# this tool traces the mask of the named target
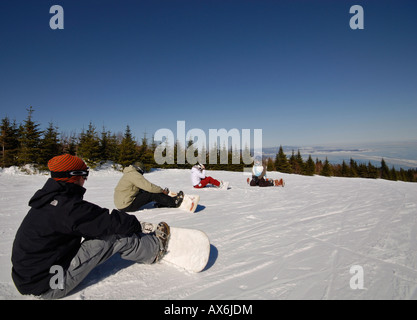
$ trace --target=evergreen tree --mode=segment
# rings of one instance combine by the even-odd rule
[[[278,154],[276,155],[275,166],[277,171],[284,173],[290,173],[292,172],[291,167],[288,161],[287,157],[283,151],[283,150],[282,146],[280,146]]]
[[[77,147],[77,138],[75,133],[71,133],[69,136],[66,134],[62,134],[61,132],[61,143],[62,153],[65,154],[76,155]]]
[[[305,174],[310,176],[314,176],[316,167],[314,161],[312,159],[311,155],[309,155],[308,159],[305,166]]]
[[[117,162],[118,158],[118,148],[117,137],[109,131],[106,131],[104,127],[103,128],[99,142],[100,148],[100,160],[103,161],[110,161]]]
[[[232,151],[232,146],[230,146],[228,154],[228,160],[227,169],[225,170],[232,171],[243,171],[244,165],[242,160],[240,151],[238,151],[236,145]]]
[[[174,148],[174,163],[169,167],[178,168],[185,168],[185,167],[187,160],[186,147],[181,144],[181,143],[178,139],[175,141]],[[190,156],[195,153],[194,152],[190,150],[187,151],[192,153]],[[188,145],[192,142],[188,141],[187,143]]]
[[[292,152],[292,153],[288,161],[289,164],[291,168],[291,172],[297,174],[298,174],[298,171],[296,159],[295,154],[293,149]]]
[[[378,169],[374,166],[372,165],[370,161],[368,163],[368,177],[371,178],[376,179],[378,176]]]
[[[397,181],[398,179],[397,173],[393,165],[390,172],[390,180]]]
[[[58,128],[53,125],[53,123],[49,123],[49,125],[44,134],[40,144],[39,157],[38,163],[42,169],[47,169],[47,165],[49,160],[54,157],[60,154],[62,150],[61,143],[60,145],[59,137]]]
[[[141,143],[138,148],[139,159],[143,162],[143,158],[145,154],[148,149],[148,143],[146,133],[145,131],[144,136],[141,141]]]
[[[165,140],[160,142],[156,147],[154,151],[154,160],[159,166],[163,168],[167,168],[171,167],[175,165],[175,159],[174,152],[176,148],[174,143],[172,146],[172,142],[168,140],[168,137],[165,137]]]
[[[90,121],[88,128],[86,132],[83,131],[80,135],[77,151],[77,155],[84,159],[87,164],[94,169],[98,165],[101,160],[100,140],[97,133],[94,125]]]
[[[416,182],[417,180],[416,181],[417,173],[417,169],[413,170],[414,169],[409,169],[407,172],[407,181],[412,182]]]
[[[321,173],[323,166],[323,165],[322,161],[317,158],[316,157],[315,166],[315,171],[319,174]]]
[[[407,178],[405,170],[402,168],[400,168],[400,171],[398,173],[398,180],[405,181],[407,181]]]
[[[340,164],[333,164],[332,166],[331,164],[333,175],[333,176],[342,177],[342,165]]]
[[[17,165],[17,160],[19,148],[19,131],[16,122],[11,123],[7,116],[2,119],[0,128],[1,134],[0,138],[1,156],[0,162],[0,167],[7,167]]]
[[[167,162],[166,167],[169,168],[177,168],[178,166],[178,155],[179,149],[181,153],[183,149],[181,145],[177,139],[174,144],[173,148],[171,148],[172,152],[171,157],[172,160],[173,158],[173,162],[171,161],[173,163]]]
[[[207,169],[214,170],[219,170],[219,158],[220,158],[219,154],[219,150],[217,146],[217,142],[211,146],[211,147],[209,151],[209,161],[207,165],[206,166]]]
[[[127,125],[123,138],[120,145],[119,152],[119,158],[118,163],[124,168],[130,165],[139,160],[138,156],[138,152],[136,147],[136,143],[133,138],[129,125]]]
[[[358,177],[358,167],[356,161],[351,158],[350,161],[350,177]]]
[[[109,159],[109,155],[108,144],[110,133],[111,132],[106,131],[104,125],[103,127],[99,141],[100,159],[104,161],[110,160]]]
[[[343,159],[341,170],[341,176],[344,177],[349,177],[350,175],[350,170],[345,161]]]
[[[358,166],[358,176],[363,178],[367,178],[368,176],[368,171],[367,167],[364,163],[360,163]]]
[[[326,157],[323,167],[320,173],[320,175],[325,176],[332,176],[333,172],[332,173],[332,169],[328,160],[327,157]]]
[[[150,171],[151,168],[155,166],[154,156],[154,152],[153,151],[148,144],[147,138],[145,133],[143,140],[142,138],[142,143],[140,147],[139,148],[139,157],[140,161],[144,164],[144,168],[143,168],[146,172]]]
[[[275,171],[275,167],[273,159],[269,157],[267,160],[267,171]]]
[[[228,151],[226,147],[225,142],[223,142],[223,145],[220,151],[219,156],[219,161],[218,163],[220,164],[219,169],[222,170],[227,170],[227,166],[229,162],[228,155]]]
[[[242,156],[241,154],[242,161],[246,166],[250,166],[252,165],[254,160],[251,154],[250,149],[247,142],[246,144],[245,142],[245,146],[243,150],[242,151]],[[274,163],[272,159],[273,170],[275,170]]]
[[[305,164],[302,157],[299,148],[296,157],[297,169],[299,174],[304,174],[305,172]]]
[[[390,180],[391,178],[390,170],[389,169],[384,159],[382,157],[381,164],[381,169],[380,167],[381,174],[381,178],[384,179]]]
[[[152,138],[149,151],[150,152],[152,153],[152,167],[155,168],[159,167],[159,164],[156,163],[155,158],[155,150],[157,146],[156,142],[155,141],[154,136],[152,136]]]
[[[203,144],[202,149],[199,155],[198,156],[198,162],[205,165],[208,163],[208,152],[207,152],[205,144]]]
[[[207,164],[207,157],[205,145],[200,146],[199,147],[197,142],[200,142],[194,138],[196,137],[194,137],[190,136],[187,142],[186,151],[185,149],[186,159],[186,165],[181,167],[188,168],[190,168],[197,163]],[[177,147],[181,147],[180,145]],[[181,149],[180,152],[182,151]]]
[[[107,153],[110,161],[117,163],[117,162],[119,158],[119,144],[120,146],[119,140],[116,134],[110,134],[110,131],[109,133],[110,135],[108,136],[107,147]]]
[[[18,161],[20,165],[31,164],[37,164],[39,157],[39,146],[40,144],[42,131],[38,129],[39,125],[32,120],[32,115],[35,110],[30,106],[28,110],[28,116],[24,123],[24,125],[20,127],[20,137],[19,141],[20,145],[18,156]]]

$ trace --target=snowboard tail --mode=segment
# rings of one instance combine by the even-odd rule
[[[179,208],[183,210],[188,211],[192,213],[194,213],[198,206],[199,200],[200,200],[200,196],[198,195],[194,195],[184,194],[184,197],[182,202]],[[174,197],[178,194],[170,191],[169,194],[172,197]]]
[[[219,189],[224,190],[228,190],[229,188],[230,183],[227,181],[222,181],[220,186]]]
[[[166,254],[161,260],[175,265],[179,267],[195,273],[200,272],[204,269],[208,262],[210,253],[210,244],[209,239],[203,231],[195,229],[191,229],[172,227],[170,238],[168,245],[168,250]]]
[[[197,273],[202,271],[206,266],[208,262],[210,254],[210,242],[208,236],[203,231],[196,229],[173,227],[170,226],[170,238],[168,244],[167,253],[161,258],[160,262],[166,262],[188,271]],[[149,223],[146,222],[141,225],[146,226],[143,230],[143,232],[153,232],[157,229],[157,224]]]

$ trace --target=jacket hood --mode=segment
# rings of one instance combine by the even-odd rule
[[[132,165],[128,165],[130,166],[124,168],[123,171],[123,173],[138,172],[136,168],[135,169]]]
[[[78,185],[71,183],[60,182],[53,180],[55,179],[50,178],[41,189],[37,191],[34,195],[29,201],[29,206],[37,209],[42,207],[46,204],[51,202],[57,195],[62,194],[77,194],[82,198],[86,190],[86,189]]]

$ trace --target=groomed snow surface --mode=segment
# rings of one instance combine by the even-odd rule
[[[134,264],[115,256],[94,270],[74,292],[65,299],[270,299],[417,299],[417,184],[391,181],[344,178],[311,177],[268,172],[268,178],[285,178],[285,188],[275,187],[268,188],[250,187],[246,182],[247,175],[237,172],[209,171],[208,174],[218,179],[230,182],[230,190],[224,191],[214,188],[196,190],[191,187],[189,170],[172,169],[151,172],[145,175],[148,180],[163,187],[191,194],[199,194],[201,198],[196,213],[192,214],[177,209],[147,208],[135,213],[139,220],[154,222],[165,221],[173,226],[197,228],[206,232],[211,241],[210,261],[202,273],[190,273],[163,262],[153,265]],[[41,188],[48,177],[44,175],[25,175],[14,169],[3,169],[0,173],[0,299],[35,299],[18,294],[11,279],[11,249],[16,231],[29,208],[27,203],[37,189]],[[107,208],[113,209],[113,191],[122,174],[108,168],[91,173],[86,185],[85,199]]]

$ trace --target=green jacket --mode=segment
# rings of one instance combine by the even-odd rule
[[[131,165],[123,170],[123,175],[115,189],[114,197],[114,201],[116,208],[121,209],[128,207],[134,200],[138,193],[142,190],[152,193],[162,193],[163,189],[160,187],[151,183]]]

